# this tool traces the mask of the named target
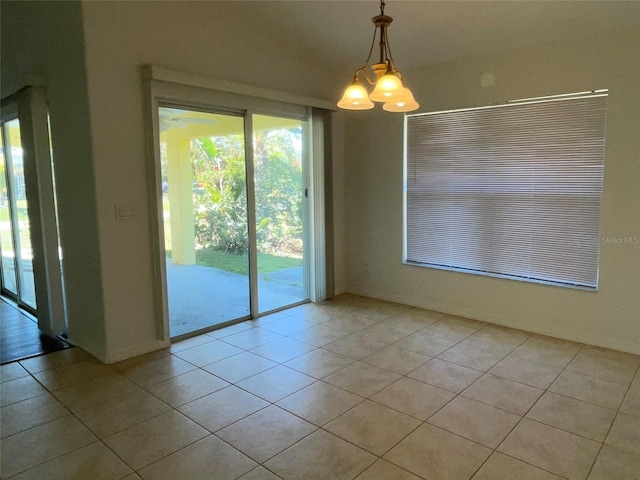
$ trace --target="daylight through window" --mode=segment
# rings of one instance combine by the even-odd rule
[[[600,91],[588,95],[562,96],[482,108],[406,116],[405,201],[405,262],[412,264],[570,286],[597,289],[601,205],[605,141],[607,92]]]

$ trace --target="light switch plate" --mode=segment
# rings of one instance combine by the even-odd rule
[[[123,203],[116,203],[115,206],[116,217],[117,221],[121,221],[132,220],[137,218],[139,213],[139,204]]]

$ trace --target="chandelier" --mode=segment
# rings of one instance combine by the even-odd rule
[[[408,112],[418,109],[419,105],[415,100],[411,91],[405,86],[403,78],[400,72],[395,66],[389,45],[387,30],[393,18],[384,14],[385,2],[381,0],[380,9],[380,14],[372,18],[375,28],[370,50],[364,66],[359,68],[355,71],[352,83],[345,91],[341,99],[337,104],[339,108],[350,110],[366,110],[374,108],[374,102],[383,102],[383,110],[391,112]],[[379,62],[368,67],[375,73],[375,80],[370,77],[367,69],[374,47],[378,29],[380,30],[379,41]],[[373,92],[369,94],[358,78],[361,72],[369,85],[375,85]]]

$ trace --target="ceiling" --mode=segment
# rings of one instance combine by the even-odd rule
[[[385,13],[395,18],[388,33],[394,58],[400,68],[406,69],[463,57],[511,49],[573,37],[605,34],[640,25],[640,1],[419,1],[387,0]],[[265,35],[278,44],[301,55],[306,55],[334,70],[353,70],[364,63],[370,46],[374,28],[370,18],[379,13],[379,0],[318,1],[291,0],[287,1],[246,1],[224,2],[224,9],[230,9],[253,29]]]

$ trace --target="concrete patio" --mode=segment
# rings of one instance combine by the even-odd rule
[[[170,335],[174,337],[249,315],[249,276],[200,265],[176,265],[167,259],[167,282],[169,305]],[[266,312],[307,299],[302,282],[303,275],[302,266],[259,275],[259,311]]]

